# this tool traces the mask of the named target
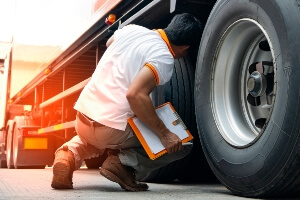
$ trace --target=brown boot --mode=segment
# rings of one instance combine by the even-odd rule
[[[53,177],[51,187],[57,189],[73,189],[73,184],[72,180],[73,172],[75,169],[75,160],[74,155],[70,150],[69,152],[68,147],[66,144],[61,151],[60,149],[55,155],[55,158],[53,168]]]
[[[144,191],[148,189],[148,185],[146,183],[142,183],[135,181],[135,178],[134,169],[125,165],[121,164],[119,157],[115,155],[109,154],[107,158],[102,165],[100,169],[100,174],[102,175],[108,179],[119,184],[123,189],[130,191]]]

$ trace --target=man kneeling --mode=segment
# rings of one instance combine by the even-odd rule
[[[90,80],[81,93],[74,107],[78,111],[75,126],[77,135],[56,151],[53,169],[53,178],[51,186],[56,189],[73,188],[72,178],[74,170],[80,167],[84,159],[97,156],[107,148],[108,155],[99,172],[105,177],[119,184],[123,189],[131,191],[141,191],[149,189],[147,184],[135,180],[140,180],[152,171],[181,158],[185,157],[191,151],[191,146],[183,147],[179,137],[167,129],[156,113],[149,95],[157,85],[162,85],[169,81],[173,72],[174,60],[185,56],[190,47],[199,44],[202,31],[200,22],[192,15],[184,13],[175,16],[166,29],[151,30],[137,25],[128,25],[118,30],[114,34],[107,42],[107,49],[98,64]],[[150,160],[128,123],[127,119],[135,115],[157,134],[168,153],[162,157],[155,160]]]

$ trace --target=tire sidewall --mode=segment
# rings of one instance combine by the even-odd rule
[[[6,148],[6,158],[7,166],[9,169],[14,168],[13,159],[13,145],[12,147],[13,141],[13,133],[15,128],[15,124],[11,119],[8,123],[7,130],[6,128],[7,132],[7,138],[6,143],[7,141]]]
[[[291,48],[292,44],[300,41],[297,32],[299,35],[299,28],[295,28],[296,19],[288,16],[289,11],[280,0],[264,1],[233,0],[225,1],[226,0],[217,2],[210,16],[203,34],[198,56],[198,61],[196,70],[195,87],[195,99],[197,123],[201,141],[204,152],[212,169],[221,182],[225,184],[234,193],[246,196],[253,196],[259,195],[271,188],[273,184],[279,181],[282,177],[276,175],[282,171],[284,167],[289,165],[296,153],[295,149],[298,145],[298,128],[291,125],[291,123],[298,124],[298,116],[299,84],[296,85],[299,74],[295,69],[299,63],[299,48]],[[213,116],[211,104],[211,77],[213,77],[213,70],[214,56],[217,50],[218,44],[221,39],[223,34],[230,25],[243,18],[249,18],[254,20],[260,24],[267,33],[272,44],[274,56],[276,60],[277,86],[275,102],[270,120],[264,132],[256,142],[248,147],[239,149],[232,146],[225,141],[221,135],[217,126],[216,121]],[[286,2],[287,7],[291,8],[295,2]]]

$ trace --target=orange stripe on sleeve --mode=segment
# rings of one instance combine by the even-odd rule
[[[156,85],[160,84],[159,83],[159,78],[158,74],[156,70],[150,63],[146,63],[145,66],[149,68],[153,74],[155,79]]]

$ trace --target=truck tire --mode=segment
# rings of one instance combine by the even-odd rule
[[[300,1],[296,0],[287,1],[277,0],[262,1],[258,0],[220,0],[215,5],[207,22],[200,45],[196,70],[195,87],[195,100],[197,124],[204,153],[213,171],[219,180],[234,194],[249,197],[260,197],[299,194],[300,168],[300,156],[299,152],[300,142],[299,136],[300,120],[300,86],[299,82],[300,72],[299,68],[300,42],[300,23],[299,19],[300,7]]]
[[[9,120],[8,123],[6,130],[7,131],[6,148],[6,156],[7,168],[10,169],[14,169],[13,158],[13,131],[14,133],[15,124],[13,120]]]
[[[21,126],[25,123],[22,123],[23,121],[23,117],[21,116],[16,116],[14,119],[15,123],[15,127],[13,133],[13,138],[12,143],[13,151],[12,149],[13,155],[13,164],[15,169],[18,169],[23,168],[19,165],[18,161],[20,158],[21,157],[19,151],[19,139],[18,139],[21,134],[20,132]],[[21,121],[21,124],[20,122]]]
[[[53,157],[52,136],[44,136],[36,134],[32,134],[27,136],[24,136],[22,131],[27,129],[29,127],[33,127],[35,131],[39,128],[38,124],[40,124],[30,116],[15,116],[14,121],[14,125],[12,145],[12,152],[13,164],[15,169],[43,169],[47,165],[53,162]],[[44,149],[40,149],[32,148],[26,149],[24,148],[26,138],[47,138],[47,147]]]
[[[7,168],[6,155],[6,141],[4,140],[6,140],[5,136],[6,137],[5,131],[0,131],[0,168]]]
[[[7,168],[7,164],[6,160],[1,160],[0,163],[0,168]]]
[[[142,179],[142,181],[153,182],[169,182],[178,179],[184,181],[214,180],[215,178],[208,166],[208,165],[202,152],[195,120],[194,99],[193,90],[194,92],[194,76],[195,68],[190,58],[188,56],[181,59],[175,60],[174,71],[171,80],[162,87],[159,88],[155,91],[153,99],[155,106],[157,106],[165,102],[171,102],[174,107],[184,122],[187,127],[194,137],[194,143],[192,151],[187,157],[169,164],[152,172]]]

